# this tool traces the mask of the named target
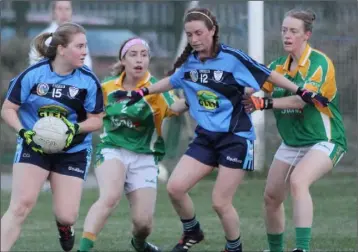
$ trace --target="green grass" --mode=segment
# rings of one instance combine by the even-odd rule
[[[357,207],[356,196],[356,181],[355,177],[343,176],[336,177],[331,176],[316,183],[312,188],[312,194],[315,204],[315,214],[312,243],[312,251],[353,251],[356,245],[357,231],[356,211]],[[245,251],[261,251],[267,247],[262,211],[262,197],[265,180],[254,178],[247,180],[239,189],[234,203],[240,214],[243,246]],[[57,239],[57,232],[51,210],[51,193],[42,193],[36,206],[24,224],[21,236],[15,245],[12,251],[61,251]],[[222,250],[225,242],[220,222],[211,207],[211,193],[213,181],[209,180],[203,180],[192,190],[191,195],[196,206],[197,215],[206,234],[206,240],[191,251],[218,251]],[[94,251],[130,251],[129,243],[131,226],[127,201],[124,199],[109,220],[97,240]],[[159,246],[165,251],[169,251],[179,238],[181,234],[181,225],[171,206],[165,191],[165,187],[162,183],[159,187],[159,192],[154,230],[149,240]],[[74,252],[78,247],[79,238],[81,235],[83,222],[87,211],[98,195],[96,190],[89,190],[84,192],[79,218],[76,226],[77,238]],[[291,250],[295,247],[294,240],[294,230],[291,218],[290,198],[286,203],[287,222],[286,243],[287,250]],[[10,194],[5,192],[1,192],[1,213],[3,214],[8,205]]]

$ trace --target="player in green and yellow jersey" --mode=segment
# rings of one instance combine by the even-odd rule
[[[245,100],[246,110],[250,112],[257,109],[273,109],[279,133],[283,141],[276,153],[268,175],[265,191],[265,209],[266,225],[269,247],[271,252],[283,252],[283,237],[285,220],[283,202],[287,194],[286,188],[289,188],[293,199],[293,212],[296,235],[296,251],[308,251],[311,238],[311,228],[313,220],[313,205],[309,190],[310,185],[331,170],[338,162],[347,150],[346,136],[341,114],[338,108],[338,100],[334,66],[331,60],[323,53],[311,47],[307,42],[311,36],[313,23],[315,16],[311,11],[291,10],[285,16],[282,26],[282,38],[285,51],[289,54],[270,63],[269,68],[283,74],[287,78],[301,87],[327,97],[330,101],[328,107],[323,108],[317,105],[306,104],[298,96],[278,87],[274,87],[272,83],[266,82],[262,89],[273,96],[269,98],[257,98],[253,96]],[[285,185],[289,181],[290,187]]]
[[[155,246],[145,241],[151,231],[152,221],[155,207],[158,170],[158,162],[165,156],[165,147],[161,129],[163,120],[167,117],[186,111],[187,107],[184,99],[176,99],[172,93],[168,92],[146,96],[144,99],[132,106],[126,106],[128,100],[116,100],[113,95],[117,90],[133,90],[155,85],[156,79],[147,71],[150,59],[150,50],[148,45],[142,38],[132,38],[124,43],[120,49],[119,54],[120,61],[116,64],[114,76],[104,81],[102,85],[105,106],[104,127],[101,141],[96,150],[96,173],[100,194],[99,198],[91,207],[85,220],[83,237],[80,242],[79,251],[89,251],[93,246],[96,237],[103,227],[106,221],[120,200],[123,190],[130,202],[133,227],[133,236],[131,243],[136,251],[156,252],[160,250]]]

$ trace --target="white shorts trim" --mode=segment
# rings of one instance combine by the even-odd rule
[[[313,145],[301,147],[292,147],[285,145],[287,144],[281,143],[281,144],[276,153],[274,157],[276,159],[284,162],[290,165],[291,166],[296,166],[301,160],[305,155],[306,153],[312,149],[319,150],[325,153],[329,157],[330,157],[336,146],[336,144],[329,142],[323,141]],[[335,164],[337,163],[339,162],[335,162]],[[343,155],[339,158],[340,159]]]

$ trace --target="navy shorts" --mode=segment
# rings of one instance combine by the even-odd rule
[[[46,154],[43,155],[35,152],[25,144],[18,142],[17,146],[14,159],[14,163],[26,163],[35,165],[40,167],[51,172],[55,172],[64,175],[76,177],[80,178],[84,180],[86,179],[91,160],[92,148],[73,153],[68,153]]]
[[[254,150],[253,141],[239,136],[232,133],[218,132],[213,132],[206,130],[199,126],[195,129],[196,136],[189,146],[185,154],[197,160],[202,163],[210,166],[217,167],[220,165],[231,168],[241,169],[249,171],[254,171]]]

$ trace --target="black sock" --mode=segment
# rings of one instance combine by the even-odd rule
[[[181,219],[182,225],[183,223],[183,228],[184,232],[191,232],[200,230],[200,224],[197,220],[195,215],[192,219],[189,219],[185,220]]]
[[[229,251],[241,252],[242,250],[242,245],[240,239],[240,237],[238,237],[238,238],[234,240],[230,240],[226,239],[227,241],[226,246],[226,250]]]

